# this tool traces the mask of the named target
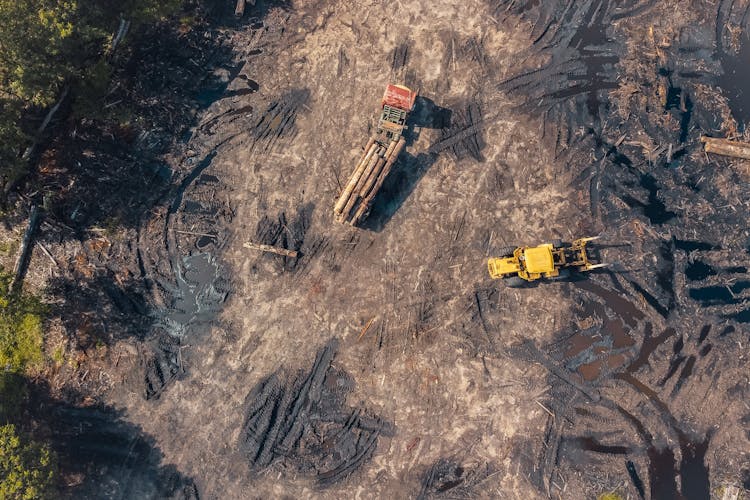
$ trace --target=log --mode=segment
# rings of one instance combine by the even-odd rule
[[[244,248],[265,252],[273,253],[279,255],[294,258],[298,257],[299,252],[292,250],[285,249],[276,247],[270,245],[260,244],[249,242],[245,242],[243,245]]]
[[[391,157],[385,165],[376,182],[367,196],[361,203],[351,222],[352,225],[356,225],[365,215],[369,210],[375,196],[382,186],[389,173],[399,156],[405,145],[405,140],[402,136],[396,146]]]
[[[392,140],[386,150],[385,154],[372,171],[361,189],[360,188],[359,194],[362,199],[366,198],[379,176],[385,164],[393,158],[393,154],[395,149],[398,144],[398,140]]]
[[[385,158],[381,158],[375,166],[361,188],[358,193],[361,198],[365,198],[378,178],[386,162]]]
[[[384,161],[383,154],[385,150],[382,146],[378,146],[377,150],[370,160],[362,175],[355,186],[352,194],[355,196],[359,195],[363,187],[367,184],[368,180],[376,169],[381,161]],[[344,213],[347,213],[345,209]]]
[[[33,241],[34,234],[39,223],[39,213],[38,206],[34,205],[31,209],[29,220],[22,244],[20,252],[14,267],[14,275],[11,287],[12,290],[20,290],[26,270],[30,254],[33,247]]]
[[[22,160],[29,160],[32,155],[35,151],[42,134],[58,110],[69,92],[69,87],[66,86],[62,91],[58,100],[54,106],[50,109],[36,132],[34,140],[30,146],[25,150],[22,156]]]
[[[246,2],[245,0],[237,0],[236,5],[235,12],[235,16],[237,17],[241,17],[243,16]]]
[[[365,151],[364,155],[360,160],[350,178],[344,190],[341,194],[334,208],[334,212],[336,215],[340,215],[360,177],[375,150],[377,146],[374,142],[374,138],[371,138],[368,143],[369,147]]]
[[[113,36],[113,40],[111,46],[110,55],[114,54],[119,44],[125,36],[130,26],[130,21],[125,21],[127,20],[121,18],[117,33]]]
[[[359,191],[370,173],[375,167],[380,159],[380,145],[377,144],[374,146],[375,152],[367,163],[358,179],[340,216],[343,222],[348,219],[351,211],[359,196]]]
[[[730,141],[726,139],[714,138],[702,136],[700,140],[705,144],[705,151],[711,153],[743,159],[750,159],[750,144],[736,141]]]

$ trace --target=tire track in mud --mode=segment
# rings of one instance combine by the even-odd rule
[[[732,406],[732,399],[725,399],[718,387],[732,387],[732,378],[747,368],[747,362],[733,358],[728,336],[736,333],[733,327],[719,328],[708,322],[692,331],[680,333],[685,328],[667,327],[657,335],[653,335],[653,312],[642,312],[634,303],[620,295],[626,290],[614,291],[594,282],[580,282],[577,288],[589,297],[584,299],[583,313],[598,316],[599,325],[579,331],[553,349],[552,357],[562,356],[567,368],[588,387],[601,387],[602,398],[584,406],[571,402],[569,390],[562,386],[548,403],[559,421],[568,421],[564,428],[547,433],[544,450],[551,450],[542,461],[541,487],[550,491],[551,477],[558,471],[575,471],[585,477],[602,473],[607,464],[614,464],[614,457],[623,456],[628,459],[620,474],[628,478],[634,494],[643,498],[647,490],[652,498],[707,498],[710,490],[712,466],[707,451],[715,433],[715,409],[706,415],[705,397],[709,393],[722,416],[726,417],[720,406]],[[620,357],[615,366],[590,376],[581,360],[581,347],[592,357],[597,357],[604,366],[614,355]],[[642,446],[633,443],[630,435],[622,430],[623,420],[643,442]],[[617,338],[624,334],[635,341],[615,350]],[[583,491],[596,480],[592,477],[575,486]],[[613,388],[605,380],[615,381],[625,385],[616,384],[618,400],[612,400]],[[739,416],[736,422],[726,422],[726,426],[742,427]],[[601,342],[581,342],[587,337],[591,339],[600,336]]]
[[[314,477],[320,485],[325,486],[342,480],[364,465],[373,456],[381,436],[393,436],[394,426],[362,409],[345,407],[346,395],[354,387],[354,380],[347,374],[332,365],[338,346],[338,340],[333,339],[319,350],[310,371],[293,372],[282,368],[265,378],[251,390],[246,399],[244,421],[240,435],[239,447],[254,472],[259,473],[280,462],[285,469],[291,468],[303,474]]]
[[[139,266],[156,305],[150,314],[154,321],[151,337],[142,356],[145,399],[155,399],[175,380],[185,373],[189,365],[188,344],[197,341],[215,322],[233,286],[219,257],[231,234],[230,226],[236,211],[229,198],[235,173],[217,167],[213,161],[218,152],[227,150],[248,136],[252,139],[250,148],[257,159],[272,151],[281,139],[293,136],[296,115],[309,97],[308,90],[293,90],[271,103],[265,111],[256,116],[253,111],[260,108],[257,95],[259,84],[248,76],[246,63],[242,62],[230,68],[228,81],[209,96],[213,102],[187,144],[180,170],[187,172],[172,193],[161,228],[161,238],[156,240],[154,230],[140,231],[138,248]],[[307,223],[303,217],[300,240],[291,242],[292,246],[302,246]],[[161,241],[161,245],[153,246],[156,241]]]
[[[498,85],[498,90],[523,98],[522,110],[544,115],[545,131],[554,137],[556,146],[566,147],[572,140],[572,131],[581,125],[600,129],[600,108],[607,103],[605,93],[618,87],[617,68],[623,48],[613,30],[613,20],[638,15],[648,10],[655,2],[633,1],[624,5],[608,0],[594,0],[575,2],[569,0],[564,2],[532,2],[514,1],[500,2],[496,7],[496,13],[502,10],[505,18],[510,15],[526,20],[531,24],[531,47],[521,56],[530,61],[546,58],[550,61],[539,68],[520,72],[508,77]]]

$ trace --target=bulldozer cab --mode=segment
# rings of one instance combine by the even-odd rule
[[[542,245],[542,246],[530,248],[526,248],[523,252],[520,258],[524,261],[526,272],[536,274],[548,273],[552,272],[555,268],[552,249],[552,245]]]

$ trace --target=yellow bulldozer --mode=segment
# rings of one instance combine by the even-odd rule
[[[577,239],[567,246],[559,240],[533,247],[507,247],[500,250],[499,256],[488,259],[488,268],[491,279],[503,279],[506,286],[517,288],[543,278],[558,280],[569,278],[572,270],[583,272],[605,267],[607,264],[595,264],[591,262],[586,246],[590,242],[595,240],[599,237],[588,237]]]

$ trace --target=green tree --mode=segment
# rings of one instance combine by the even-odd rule
[[[10,287],[12,276],[0,269],[0,370],[5,372],[22,373],[41,364],[43,360],[42,348],[43,344],[42,323],[46,308],[38,298],[30,294],[13,292]]]
[[[64,0],[49,0],[40,2],[31,0],[0,0],[0,88],[4,98],[16,99],[28,104],[45,106],[50,104],[55,98],[60,87],[72,71],[74,64],[65,55],[74,32],[73,22],[77,6],[74,1]]]
[[[73,16],[76,6],[74,2],[62,0],[43,1],[23,0],[0,0],[0,187],[12,183],[25,173],[25,166],[20,155],[29,142],[20,125],[24,109],[30,106],[43,107],[52,103],[66,79],[73,73],[74,65],[65,57],[73,32]]]
[[[23,376],[43,363],[43,335],[42,326],[47,307],[36,297],[30,294],[19,293],[11,290],[11,275],[0,268],[0,425],[17,417],[26,394],[26,380]]]
[[[53,498],[54,494],[54,484],[56,476],[56,461],[54,455],[47,446],[30,440],[24,439],[17,434],[15,426],[11,424],[0,426],[0,499],[27,499],[31,500]]]
[[[64,85],[73,84],[73,99],[91,99],[90,90],[108,86],[111,70],[104,59],[121,19],[129,21],[133,30],[140,24],[153,22],[177,11],[182,0],[0,0],[0,189],[14,182],[25,173],[25,166],[20,155],[30,141],[20,124],[26,110],[47,107],[55,101]]]

